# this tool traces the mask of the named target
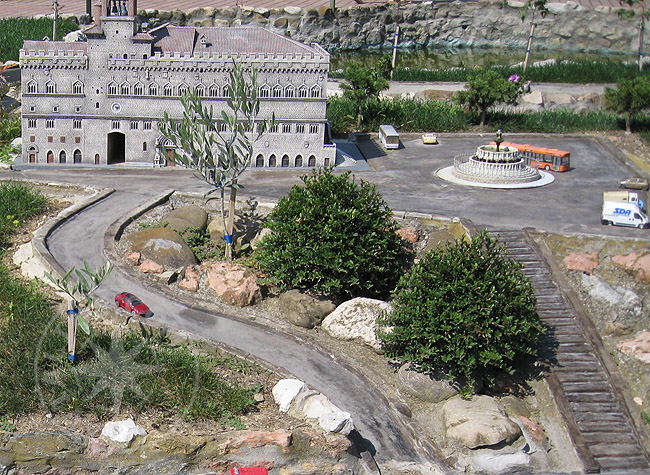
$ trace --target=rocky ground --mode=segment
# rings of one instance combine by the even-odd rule
[[[597,253],[598,265],[591,273],[568,269],[565,264],[561,264],[576,291],[581,295],[590,315],[599,331],[606,347],[618,364],[632,394],[641,410],[650,412],[650,373],[646,364],[638,358],[622,352],[619,345],[646,330],[650,319],[650,285],[644,281],[635,281],[635,275],[614,264],[613,257],[632,253],[650,253],[647,237],[643,233],[638,240],[611,240],[592,237],[548,235],[543,236],[560,264],[571,252],[583,254]],[[278,297],[272,293],[260,303],[245,309],[228,308],[246,318],[254,318],[275,328],[294,332],[306,339],[316,341],[327,351],[351,362],[360,363],[372,377],[371,382],[381,386],[392,401],[411,417],[416,427],[422,428],[422,433],[437,444],[450,465],[462,466],[467,460],[467,451],[446,442],[438,417],[440,408],[423,402],[403,388],[400,374],[397,367],[366,345],[335,339],[320,328],[308,329],[291,326],[279,317]],[[509,411],[529,419],[544,428],[548,450],[545,455],[537,454],[536,466],[543,470],[564,471],[573,469],[575,460],[570,451],[563,451],[569,444],[565,434],[556,428],[561,426],[555,407],[543,384],[532,383],[534,392],[522,397],[513,395],[502,398]],[[17,418],[10,421],[19,433],[66,429],[94,437],[99,435],[104,422],[87,415],[65,414],[51,416],[41,413]],[[270,389],[279,377],[267,372],[261,377],[264,399],[251,414],[244,416],[243,421],[249,429],[272,431],[279,428],[296,431],[306,427],[305,422],[280,412],[270,396]],[[198,436],[215,433],[213,423],[188,422],[179,417],[151,412],[143,414],[120,414],[132,417],[149,431]],[[608,133],[607,137],[646,173],[650,170],[650,147],[640,136]],[[441,237],[454,235],[448,224],[428,223],[405,220],[401,225],[418,227],[420,232]],[[60,209],[72,201],[81,190],[51,190],[46,191],[59,199],[56,208]],[[110,325],[124,322],[125,316],[111,308],[102,311],[97,323]],[[169,289],[182,299],[199,297],[206,302],[216,300],[206,292],[197,296],[178,289],[172,285]],[[307,429],[311,443],[327,451],[330,442],[316,432]],[[154,221],[170,209],[161,208],[143,217],[140,222]],[[16,237],[15,247],[31,238],[30,229]],[[217,429],[226,434],[233,429],[223,426]],[[36,228],[43,220],[31,222],[29,228]],[[608,290],[609,299],[602,299],[603,289]],[[401,473],[421,473],[402,469]],[[223,308],[222,304],[214,303],[218,307]]]

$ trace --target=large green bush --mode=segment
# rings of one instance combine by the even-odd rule
[[[388,296],[400,277],[409,257],[403,241],[395,234],[396,226],[392,218],[392,213],[373,185],[361,180],[358,184],[348,171],[336,176],[331,169],[323,169],[301,178],[305,186],[294,185],[287,196],[283,197],[268,218],[267,224],[274,232],[262,240],[256,256],[259,267],[266,273],[267,280],[282,289],[291,288],[305,289],[338,299],[361,296],[382,298]]]
[[[400,281],[395,291],[392,303],[394,310],[380,319],[383,330],[379,332],[387,356],[406,362],[415,362],[425,371],[442,372],[463,385],[465,393],[469,393],[476,382],[483,381],[489,388],[500,374],[511,373],[536,355],[538,340],[543,332],[535,307],[536,300],[529,280],[520,272],[521,264],[508,259],[502,246],[483,231],[470,241],[458,240],[455,244],[428,252]]]

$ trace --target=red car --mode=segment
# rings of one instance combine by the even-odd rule
[[[130,312],[135,315],[141,316],[145,316],[150,311],[149,307],[145,304],[136,296],[132,294],[127,292],[123,292],[115,296],[115,304],[120,307]]]

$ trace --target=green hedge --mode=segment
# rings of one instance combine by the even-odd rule
[[[52,40],[53,26],[53,20],[50,18],[9,18],[5,19],[0,19],[0,62],[5,62],[9,60],[19,61],[19,50],[22,48],[24,40],[42,40],[46,36]],[[79,27],[75,22],[65,19],[59,19],[57,23],[57,39],[61,40],[65,35],[72,31],[79,29]]]

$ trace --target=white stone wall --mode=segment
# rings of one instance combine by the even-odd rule
[[[276,117],[278,131],[272,131],[255,144],[251,166],[280,167],[333,165],[336,157],[335,145],[325,145],[326,129],[326,90],[329,61],[329,54],[317,45],[312,45],[314,52],[311,56],[255,54],[233,58],[222,55],[154,54],[150,42],[133,40],[137,23],[130,17],[101,17],[104,36],[89,33],[85,54],[49,48],[54,51],[46,55],[30,49],[21,50],[23,105],[23,164],[28,164],[33,153],[37,164],[46,164],[48,152],[52,152],[54,163],[60,163],[61,152],[65,153],[66,163],[73,163],[76,150],[83,164],[108,164],[109,134],[116,132],[124,135],[125,162],[153,164],[158,156],[156,146],[160,141],[157,122],[166,111],[171,117],[181,117],[183,108],[179,98],[181,88],[192,89],[202,85],[205,90],[205,103],[214,105],[216,117],[220,116],[220,110],[228,110],[223,90],[228,81],[233,60],[243,61],[257,69],[259,86],[268,86],[269,96],[261,99],[260,118]],[[293,97],[274,97],[273,88],[280,86],[282,96],[287,96],[287,86],[293,86]],[[221,92],[218,97],[207,97],[211,86],[217,86]],[[54,93],[46,91],[47,82],[57,85]],[[150,95],[149,86],[157,84],[157,95]],[[83,85],[83,92],[75,93],[75,83]],[[298,97],[301,86],[306,89],[306,97]],[[37,92],[30,92],[30,83],[37,85]],[[171,87],[171,95],[165,96],[165,87]]]

